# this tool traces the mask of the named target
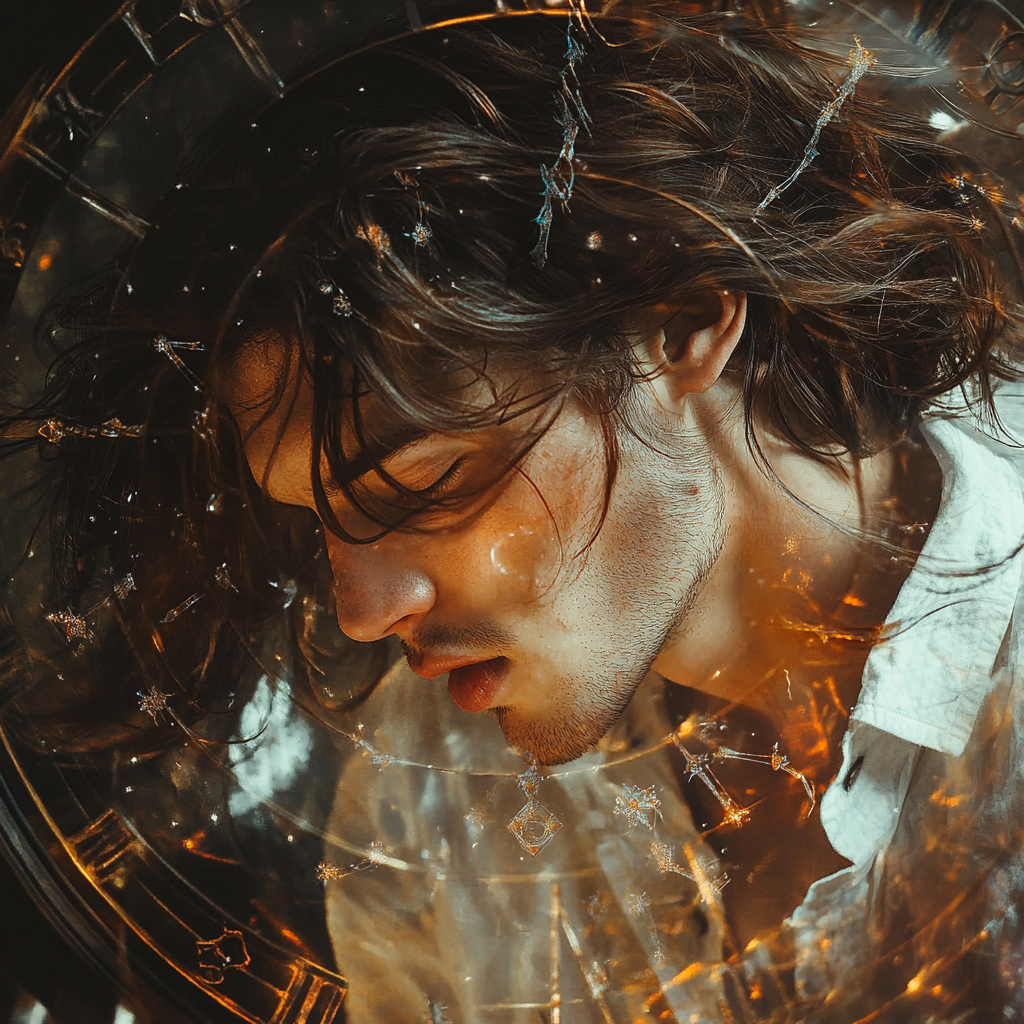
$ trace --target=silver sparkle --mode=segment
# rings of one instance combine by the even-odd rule
[[[345,868],[341,868],[323,861],[318,864],[316,870],[316,879],[325,885],[329,882],[339,880],[353,874],[372,869],[386,861],[386,851],[383,843],[378,841],[372,841],[368,856]]]

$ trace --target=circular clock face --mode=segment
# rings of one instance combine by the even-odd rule
[[[622,113],[589,101],[598,54],[679,45],[673,17],[705,52],[748,44],[731,26],[827,54],[832,79],[797,131],[803,141],[715,245],[748,255],[828,158],[831,129],[859,103],[883,103],[975,164],[935,182],[947,205],[993,236],[992,259],[1011,267],[1019,252],[1024,26],[1005,4],[926,7],[840,2],[676,4],[563,0],[139,0],[122,5],[54,79],[18,100],[0,140],[0,357],[5,445],[0,465],[0,831],[8,864],[73,949],[152,1020],[249,1021],[282,1024],[382,1021],[478,1022],[765,1019],[798,1006],[782,914],[738,945],[727,897],[741,887],[757,902],[770,846],[741,839],[752,823],[767,836],[812,828],[846,725],[827,686],[780,671],[761,683],[803,703],[806,729],[779,732],[760,708],[640,675],[605,731],[570,757],[531,756],[495,703],[507,657],[438,666],[431,683],[408,643],[343,634],[333,543],[352,524],[324,522],[324,496],[281,501],[237,427],[261,402],[229,401],[238,352],[258,351],[264,368],[305,349],[284,331],[242,340],[251,314],[283,325],[292,314],[344,348],[369,324],[374,275],[392,264],[470,307],[449,269],[497,217],[518,217],[517,251],[488,256],[501,273],[557,294],[567,261],[591,268],[596,303],[603,268],[636,260],[637,234],[578,227],[606,155],[594,149],[600,121]],[[463,210],[429,176],[445,143],[360,184],[363,164],[324,161],[340,139],[369,166],[429,100],[447,121],[494,143],[536,132],[532,162],[511,191],[490,188],[488,174],[457,153],[444,172],[478,204]],[[526,590],[511,552],[534,551],[533,573],[559,562],[557,543],[525,519],[489,550],[489,571],[513,605]],[[367,488],[360,542],[398,535],[436,481],[416,479],[385,494]],[[302,374],[275,378],[314,401],[330,372],[319,348]],[[330,200],[337,234],[295,235],[293,224]],[[519,95],[501,84],[524,61],[546,69]],[[315,283],[299,313],[286,306],[291,273]],[[406,337],[376,305],[376,327],[415,353],[415,329]],[[825,861],[807,860],[786,884],[805,892]],[[386,190],[396,219],[384,224],[364,215]],[[605,602],[593,614],[613,632],[618,621]],[[375,381],[368,362],[345,386]],[[697,69],[673,97],[701,87]],[[66,411],[39,414],[56,393]],[[292,443],[281,423],[273,450]],[[480,443],[476,461],[500,458]]]

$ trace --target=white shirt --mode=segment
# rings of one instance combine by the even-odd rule
[[[976,403],[948,399],[926,412],[921,429],[942,468],[944,485],[939,511],[917,563],[894,603],[882,640],[871,651],[864,670],[862,690],[843,741],[843,764],[820,804],[821,821],[833,847],[853,865],[812,885],[803,904],[792,915],[798,993],[812,999],[840,991],[854,1015],[873,1012],[891,998],[893,1020],[947,1020],[946,989],[938,975],[960,972],[959,951],[1002,944],[983,953],[995,965],[1016,942],[1004,929],[1006,902],[1021,893],[1021,856],[1015,830],[1024,823],[1013,807],[1021,770],[1014,713],[1021,699],[1018,677],[1019,629],[1024,533],[1024,455],[1014,438],[1024,438],[1024,389],[1004,384],[996,389],[1000,424],[988,422]],[[991,996],[994,1007],[1008,1005],[995,978],[973,978],[977,990],[966,1005]],[[892,925],[896,904],[907,904],[900,923]],[[889,975],[888,984],[877,981],[880,961]],[[939,938],[948,929],[958,935],[954,943]],[[938,1008],[922,1005],[929,992]],[[985,928],[989,913],[1000,928]]]

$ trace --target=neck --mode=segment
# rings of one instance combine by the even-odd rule
[[[820,796],[840,767],[842,734],[859,694],[864,661],[913,563],[938,504],[942,476],[928,447],[908,440],[870,459],[839,458],[830,466],[782,444],[761,441],[779,481],[765,475],[747,450],[741,416],[711,408],[702,429],[709,430],[725,496],[726,539],[720,557],[689,615],[653,665],[662,676],[691,689],[670,688],[666,695],[673,717],[690,722],[693,750],[727,748],[765,756],[775,744]],[[715,763],[721,785],[752,815],[746,827],[715,832],[708,839],[732,875],[751,884],[730,886],[723,894],[731,946],[738,953],[752,937],[777,926],[804,898],[809,882],[839,869],[846,863],[832,848],[799,783],[754,764],[734,760]],[[700,786],[685,790],[696,821],[717,825],[722,811]]]
[[[828,685],[847,708],[856,701],[864,659],[915,560],[927,526],[905,529],[910,524],[930,524],[937,507],[942,478],[928,446],[906,441],[869,458],[855,459],[845,454],[826,463],[787,444],[759,434],[762,449],[777,478],[768,475],[749,451],[737,403],[708,395],[692,411],[698,426],[711,441],[725,492],[726,541],[719,558],[690,615],[664,647],[653,667],[666,678],[724,700],[756,707],[782,729],[791,710],[792,683]]]

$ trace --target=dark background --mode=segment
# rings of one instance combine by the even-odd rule
[[[111,1024],[116,1004],[115,996],[94,978],[84,964],[70,950],[25,895],[4,862],[0,858],[0,1024],[8,1024],[17,1005],[24,1007],[28,993],[49,1007],[51,1024]],[[0,0],[0,120],[25,86],[36,88],[52,78],[120,5],[114,0]]]
[[[0,0],[0,110],[5,112],[22,88],[39,72],[44,80],[59,71],[74,55],[82,44],[120,5],[113,0]]]

